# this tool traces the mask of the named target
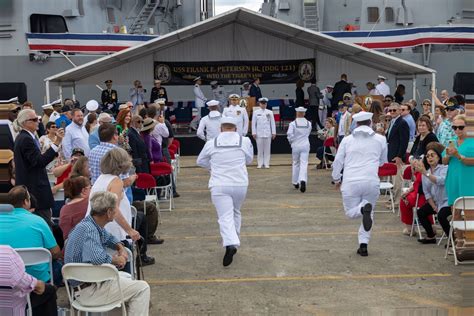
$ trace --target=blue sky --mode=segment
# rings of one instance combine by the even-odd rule
[[[217,15],[219,14],[235,8],[238,7],[244,7],[252,10],[257,11],[259,10],[263,2],[262,0],[215,0],[215,14]]]

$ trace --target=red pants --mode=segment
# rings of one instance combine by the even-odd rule
[[[406,224],[407,225],[412,225],[413,221],[413,210],[412,210],[415,205],[416,201],[416,197],[417,195],[415,191],[412,191],[406,196],[407,204],[403,201],[403,199],[400,200],[400,215],[402,223]],[[426,202],[424,195],[420,195],[419,197],[417,206],[418,208],[425,204]],[[433,221],[432,217],[430,217],[430,221],[432,222]]]

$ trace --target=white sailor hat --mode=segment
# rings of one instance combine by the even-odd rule
[[[264,97],[260,98],[259,97],[258,101],[264,103],[268,102],[268,98]]]
[[[206,103],[208,106],[217,106],[219,105],[219,101],[215,100],[211,100]]]
[[[325,87],[333,89],[335,87],[332,85],[328,85]]]
[[[372,119],[373,113],[369,112],[366,112],[362,111],[358,113],[353,115],[352,117],[353,121],[358,122],[370,120]]]
[[[49,121],[53,121],[53,122],[60,118],[60,114],[59,113],[55,111],[55,112],[52,113],[49,119]]]
[[[214,81],[216,80],[212,81],[211,80],[210,85],[217,85],[218,83],[218,81]]]
[[[236,126],[237,124],[236,119],[233,117],[229,117],[225,116],[221,118],[221,125],[226,124],[231,124]]]
[[[378,75],[377,79],[386,80],[387,80],[387,78],[381,75]]]
[[[201,78],[199,75],[198,77],[196,77],[193,81],[195,82],[202,79]]]
[[[245,82],[241,85],[246,86],[251,84],[249,82]]]
[[[303,113],[307,111],[307,109],[303,107],[299,106],[301,107],[298,107],[294,110],[297,112],[303,112]]]
[[[228,98],[231,99],[240,99],[240,96],[237,94],[230,94]]]
[[[86,109],[91,112],[92,111],[96,111],[98,109],[99,105],[97,101],[95,100],[89,100],[86,104]]]
[[[42,109],[45,110],[54,110],[52,105],[50,104],[44,104],[46,105],[42,105]]]
[[[160,104],[166,104],[166,99],[164,98],[160,98],[158,99],[157,100],[156,98],[155,103]]]

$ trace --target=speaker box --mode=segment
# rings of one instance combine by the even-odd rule
[[[456,94],[465,95],[474,95],[474,73],[463,73],[457,72],[454,77],[453,90]]]

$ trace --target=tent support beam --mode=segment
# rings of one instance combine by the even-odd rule
[[[436,93],[436,74],[434,71],[431,75],[432,78],[431,79],[432,82],[431,87],[431,91],[435,91],[433,92]],[[435,111],[435,103],[434,96],[433,94],[431,99],[432,107],[432,112],[434,115]]]
[[[50,83],[48,79],[45,83],[46,95],[46,102],[48,105],[51,101],[50,96],[50,92],[49,87],[50,89]]]
[[[414,75],[412,81],[413,91],[413,95],[412,97],[416,102],[417,98],[416,99],[417,92],[417,86],[416,82],[417,78],[416,75]]]

